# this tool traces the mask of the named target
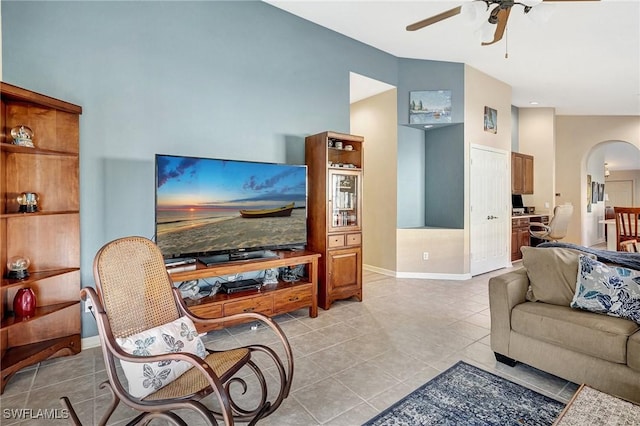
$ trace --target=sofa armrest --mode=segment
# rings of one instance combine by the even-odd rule
[[[525,297],[529,286],[529,280],[525,269],[523,268],[493,277],[489,280],[489,294],[491,325],[491,347],[494,352],[507,356],[509,355],[509,343],[511,327],[511,310],[517,305],[526,301]]]

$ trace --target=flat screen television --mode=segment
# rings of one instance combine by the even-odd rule
[[[156,154],[155,158],[156,172],[155,214],[156,242],[165,258],[187,257],[214,258],[217,254],[218,261],[246,258],[250,254],[266,250],[296,248],[306,245],[307,239],[306,217],[307,183],[307,169],[305,165],[294,165]]]

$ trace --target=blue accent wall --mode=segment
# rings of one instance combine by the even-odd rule
[[[455,124],[455,125],[433,129],[426,132],[425,151],[425,178],[426,182],[425,189],[425,224],[430,227],[464,229],[464,124]]]
[[[160,153],[275,162],[304,163],[304,136],[327,130],[349,132],[349,72],[353,71],[397,86],[398,58],[258,1],[156,2],[27,2],[2,0],[3,81],[83,106],[80,122],[81,146],[81,261],[83,286],[93,285],[92,262],[96,251],[109,240],[126,235],[152,236],[154,232],[154,154]],[[83,337],[98,333],[89,314],[83,314]]]
[[[519,152],[519,108],[512,105],[511,108],[511,122],[512,126],[511,135],[511,152]]]
[[[398,118],[400,125],[398,136],[398,228],[426,227],[464,228],[464,135],[462,122],[464,121],[464,64],[458,63],[409,59],[399,59],[398,80]],[[405,127],[408,123],[409,92],[423,90],[451,90],[452,118],[452,126],[424,130],[421,126]]]
[[[425,226],[425,215],[426,193],[425,186],[426,182],[425,173],[425,141],[426,131],[400,125],[398,129],[398,146],[397,157],[398,161],[397,176],[397,228],[420,228]]]

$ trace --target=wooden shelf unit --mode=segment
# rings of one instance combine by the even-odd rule
[[[186,281],[277,268],[300,265],[306,265],[306,279],[296,282],[287,282],[280,280],[278,284],[266,285],[259,290],[252,290],[229,294],[221,293],[195,300],[185,299],[186,305],[193,314],[207,318],[220,318],[242,312],[258,312],[269,316],[273,316],[308,307],[310,317],[314,318],[318,315],[317,292],[318,266],[319,254],[305,250],[292,252],[288,251],[276,251],[278,258],[254,259],[222,263],[208,267],[198,262],[195,270],[175,272],[170,275],[174,282]],[[198,326],[198,332],[204,332],[236,324],[231,322],[226,322],[215,326]]]
[[[80,303],[79,299],[80,281],[79,152],[79,117],[82,107],[8,84],[0,82],[0,115],[2,122],[0,137],[0,172],[2,176],[0,187],[0,270],[3,277],[0,282],[0,310],[1,394],[12,375],[23,368],[46,359],[80,352]],[[36,313],[30,318],[16,318],[13,314],[13,299],[17,291],[28,286],[35,292],[37,304]],[[28,257],[31,261],[28,277],[23,280],[7,279],[7,260],[16,255]],[[20,124],[33,129],[34,148],[14,145],[9,131]],[[16,198],[22,192],[34,192],[38,194],[38,211],[34,213],[21,213]]]
[[[362,184],[364,168],[364,137],[332,132],[324,132],[305,138],[305,160],[308,167],[309,185],[308,212],[308,249],[322,254],[319,266],[319,279],[318,302],[323,309],[329,309],[333,301],[355,297],[362,302]],[[343,148],[338,150],[330,145],[336,141],[342,142]],[[348,145],[352,146],[351,150],[343,149]]]

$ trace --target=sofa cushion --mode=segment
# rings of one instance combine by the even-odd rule
[[[579,255],[584,253],[573,249],[552,247],[542,248],[523,246],[521,250],[523,255],[523,265],[526,269],[530,284],[530,289],[525,297],[530,301],[538,301],[563,306],[569,306],[574,295],[578,270]]]
[[[627,358],[628,366],[633,369],[640,372],[640,332],[637,332],[630,337],[627,346]]]
[[[516,332],[542,341],[609,361],[623,364],[627,364],[627,342],[629,337],[640,330],[639,326],[632,321],[573,309],[567,306],[560,306],[537,302],[526,302],[516,306],[512,311],[512,330]]]
[[[581,255],[579,259],[579,270],[576,291],[572,301],[571,307],[622,318],[628,319],[640,324],[640,271],[614,266],[610,266],[598,261]]]

